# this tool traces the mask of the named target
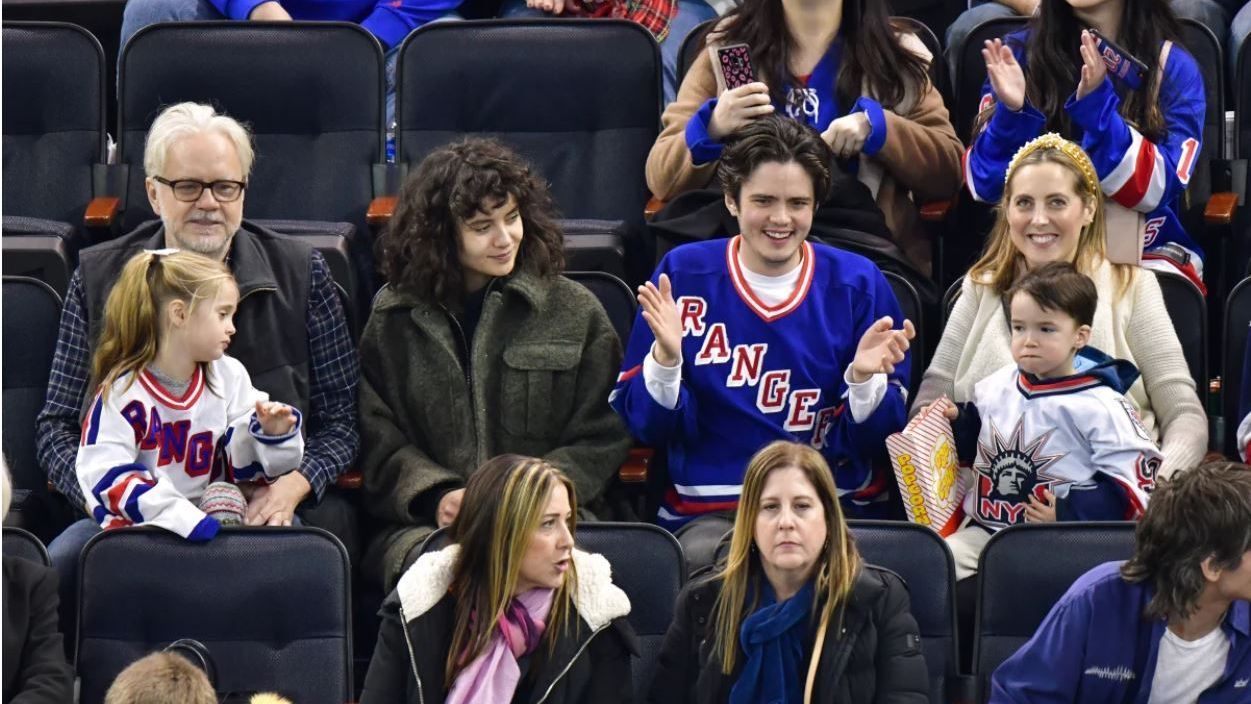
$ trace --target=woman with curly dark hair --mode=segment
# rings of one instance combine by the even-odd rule
[[[401,190],[396,215],[376,246],[387,285],[377,296],[361,342],[360,416],[365,508],[387,526],[371,543],[363,562],[366,573],[390,589],[411,550],[434,528],[448,525],[456,518],[468,475],[487,458],[507,452],[543,458],[569,475],[592,510],[629,448],[630,437],[607,401],[621,358],[620,342],[601,305],[587,289],[563,277],[563,239],[546,185],[516,153],[494,140],[471,138],[435,151],[423,161]]]

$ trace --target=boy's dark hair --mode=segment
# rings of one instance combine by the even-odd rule
[[[564,267],[563,234],[556,222],[556,210],[546,182],[535,174],[528,163],[507,146],[493,139],[471,137],[434,151],[423,160],[401,188],[395,213],[376,245],[379,268],[392,286],[410,291],[426,302],[445,305],[457,302],[464,297],[464,278],[459,256],[459,224],[481,212],[482,206],[499,207],[510,195],[517,201],[524,232],[514,268],[546,276],[560,274]]]
[[[741,188],[759,166],[765,163],[797,163],[813,181],[814,209],[828,198],[832,180],[830,168],[833,158],[831,150],[817,131],[807,125],[783,116],[773,114],[755,119],[734,135],[726,145],[718,164],[717,174],[723,190],[737,203],[741,194]]]
[[[1052,262],[1027,272],[1009,288],[1003,300],[1007,318],[1011,320],[1011,303],[1017,293],[1026,293],[1042,310],[1062,312],[1076,321],[1078,325],[1092,325],[1098,301],[1098,292],[1093,281],[1085,275],[1077,271],[1073,264],[1066,262]]]
[[[1207,583],[1202,568],[1203,561],[1211,557],[1213,566],[1225,570],[1237,569],[1251,546],[1251,467],[1234,462],[1220,461],[1206,463],[1161,483],[1152,495],[1146,513],[1137,526],[1134,556],[1120,568],[1122,576],[1131,583],[1149,583],[1156,591],[1144,614],[1150,618],[1186,617],[1193,613]]]

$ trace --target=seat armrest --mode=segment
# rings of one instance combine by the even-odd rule
[[[1207,225],[1227,225],[1232,224],[1237,204],[1237,195],[1231,192],[1221,192],[1212,194],[1204,209],[1204,220]]]
[[[84,225],[89,228],[111,228],[120,209],[120,198],[112,196],[100,196],[92,199],[85,210],[84,219]]]
[[[360,490],[363,484],[363,476],[359,469],[348,469],[339,476],[335,482],[335,486],[341,489],[348,490]]]
[[[394,212],[397,202],[397,196],[379,196],[372,200],[367,211],[366,218],[366,222],[371,226],[385,226],[389,221]]]
[[[654,196],[652,196],[645,205],[644,214],[646,220],[651,220],[657,212],[659,212],[666,204],[666,202]]]
[[[945,220],[948,216],[953,206],[954,199],[947,199],[945,200],[933,201],[922,204],[919,210],[920,217],[923,221],[930,222],[940,222]]]
[[[619,469],[618,478],[624,483],[643,483],[647,481],[648,468],[655,451],[649,447],[635,447],[630,449],[627,459]]]

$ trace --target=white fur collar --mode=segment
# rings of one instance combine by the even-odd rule
[[[572,554],[578,581],[578,588],[573,600],[579,614],[593,631],[606,625],[614,619],[628,615],[631,607],[627,595],[611,582],[611,566],[602,555],[583,552],[575,549]],[[425,613],[445,596],[452,580],[453,570],[460,553],[460,545],[451,545],[441,550],[421,555],[398,582],[397,592],[406,621],[412,621]]]

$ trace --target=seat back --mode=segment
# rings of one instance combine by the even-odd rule
[[[1251,277],[1243,280],[1233,288],[1226,303],[1224,319],[1224,341],[1222,352],[1223,384],[1222,388],[1223,406],[1222,414],[1225,426],[1225,445],[1221,450],[1229,457],[1239,457],[1236,433],[1244,415],[1240,403],[1244,385],[1251,383],[1244,375],[1246,359],[1251,346]]]
[[[954,560],[946,542],[936,533],[927,527],[905,522],[869,520],[849,520],[848,524],[864,562],[891,570],[900,576],[909,587],[911,610],[919,626],[924,654],[930,679],[930,701],[935,704],[951,701],[949,692],[958,680],[958,639],[956,622]]]
[[[1208,321],[1205,297],[1191,281],[1179,275],[1165,272],[1155,272],[1163,295],[1163,300],[1179,341],[1198,394],[1202,397],[1207,393]]]
[[[4,556],[18,557],[45,566],[51,566],[50,558],[46,548],[40,540],[33,534],[21,528],[8,526],[4,526],[2,532],[2,548]]]
[[[604,308],[623,346],[627,343],[637,307],[637,299],[629,287],[618,277],[602,272],[595,271],[591,272],[569,271],[565,275],[572,280],[582,284],[594,294]]]
[[[192,543],[161,529],[145,527],[111,530],[93,537],[80,557],[76,671],[81,679],[81,703],[99,704],[116,675],[133,661],[180,638],[194,638],[208,646],[216,665],[218,690],[225,692],[274,691],[302,704],[340,704],[353,698],[350,609],[351,571],[344,546],[330,533],[314,528],[224,528],[211,542]]]
[[[679,86],[701,51],[707,50],[706,37],[721,19],[717,17],[704,21],[691,30],[683,40],[678,59],[677,74]]]
[[[1128,522],[1064,522],[1018,525],[1001,530],[991,537],[979,559],[980,578],[975,621],[974,668],[980,682],[984,701],[989,692],[988,682],[993,671],[1031,637],[1054,605],[1078,577],[1103,562],[1128,559],[1133,552],[1135,524]]]
[[[548,182],[563,217],[621,220],[641,228],[643,208],[648,198],[643,165],[659,131],[661,68],[659,49],[651,35],[641,26],[625,20],[556,20],[433,22],[410,34],[400,49],[397,78],[397,161],[413,168],[432,150],[467,135],[495,136],[520,152]]]
[[[48,284],[31,278],[5,275],[3,279],[2,312],[3,336],[3,452],[12,475],[14,492],[46,493],[47,478],[36,457],[36,418],[44,403],[59,328],[62,300]]]
[[[1201,233],[1204,227],[1203,211],[1214,189],[1214,166],[1225,157],[1225,61],[1222,46],[1211,29],[1194,19],[1180,19],[1182,46],[1195,58],[1203,79],[1206,108],[1203,124],[1201,145],[1190,181],[1181,200],[1180,214],[1187,229],[1192,233]],[[1205,279],[1215,285],[1218,295],[1224,291],[1225,282],[1232,279],[1218,272],[1228,264],[1212,258],[1213,267],[1205,267]],[[1210,249],[1209,254],[1214,255],[1215,251]]]
[[[79,240],[75,226],[66,222],[16,216],[4,216],[2,221],[3,243],[1,257],[3,261],[3,273],[7,275],[31,277],[48,284],[60,297],[66,293],[70,276],[76,263]]]
[[[1251,41],[1244,41],[1240,49],[1236,64],[1233,91],[1235,103],[1235,156],[1242,159],[1251,158]]]
[[[950,71],[944,54],[942,45],[930,25],[919,19],[909,16],[895,16],[890,19],[896,29],[914,34],[925,46],[931,55],[928,72],[930,80],[943,98],[945,105],[950,109],[953,103]]]
[[[926,347],[924,313],[920,296],[915,287],[900,274],[889,271],[882,271],[897,300],[904,317],[912,322],[916,331],[916,336],[912,342],[909,351],[911,358],[910,379],[907,379],[909,398],[914,397],[927,366],[925,353]],[[901,326],[903,321],[896,321],[896,326]]]
[[[957,133],[966,143],[970,142],[973,124],[978,113],[982,88],[986,79],[986,67],[981,52],[985,41],[996,38],[1002,38],[1023,28],[1027,22],[1026,18],[1009,17],[992,19],[978,25],[968,35],[962,46],[952,48],[956,63],[955,69],[956,83],[954,89],[955,108],[953,112],[953,124]]]
[[[58,22],[3,22],[3,213],[79,224],[93,195],[93,168],[105,159],[105,58],[100,43],[82,27]]]
[[[266,23],[201,21],[150,25],[137,32],[123,49],[119,63],[118,163],[128,166],[125,221],[128,228],[153,217],[144,188],[143,153],[149,126],[164,107],[185,101],[213,104],[220,111],[249,125],[254,135],[255,158],[243,210],[247,218],[286,220],[300,219],[352,223],[360,234],[368,232],[364,217],[374,192],[374,166],[384,161],[383,60],[378,41],[358,24],[329,22]]]
[[[643,699],[650,685],[661,643],[672,621],[678,595],[687,581],[686,563],[680,544],[669,532],[651,524],[607,522],[584,522],[578,524],[576,542],[583,551],[604,555],[612,569],[613,583],[622,589],[630,599],[631,611],[627,619],[638,637],[641,648],[641,659],[631,670],[636,701]],[[408,560],[415,560],[418,555],[442,549],[449,544],[450,532],[441,528],[429,536]]]

